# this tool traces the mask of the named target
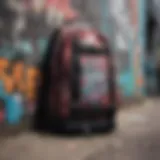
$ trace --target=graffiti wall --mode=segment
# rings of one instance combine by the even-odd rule
[[[39,65],[43,59],[43,56],[45,56],[45,50],[49,34],[53,31],[54,27],[61,24],[65,18],[73,18],[75,15],[75,11],[71,8],[69,4],[69,0],[63,0],[63,3],[58,3],[61,1],[49,0],[23,0],[19,1],[13,0],[1,0],[0,3],[0,124],[6,122],[10,124],[17,124],[21,121],[24,116],[29,116],[34,112],[35,106],[36,94],[35,94],[37,85],[40,81],[40,76]]]
[[[35,100],[36,83],[37,84],[39,80],[40,82],[39,76],[39,72],[38,68],[39,67],[26,65],[24,59],[21,55],[17,55],[16,57],[11,60],[6,59],[8,58],[2,57],[0,59],[0,99],[1,105],[0,107],[4,112],[6,120],[10,123],[17,123],[20,119],[23,113],[27,111],[31,113],[32,112],[34,108],[33,107]]]
[[[61,25],[64,19],[72,19],[78,14],[71,6],[69,0],[23,0],[19,1],[15,0],[1,0],[0,3],[0,123],[6,122],[10,124],[18,124],[24,116],[28,114],[31,115],[34,110],[35,94],[36,86],[40,80],[38,67],[45,55],[45,49],[47,44],[47,40],[50,33],[57,25]],[[74,0],[75,5],[85,18],[97,28],[102,30],[106,30],[108,35],[111,35],[115,50],[115,56],[118,74],[117,78],[121,92],[125,96],[131,96],[139,94],[142,94],[142,89],[144,84],[143,80],[142,65],[144,46],[144,16],[144,0],[104,0],[100,1],[94,0],[90,1]],[[104,16],[107,10],[109,16]],[[103,2],[107,2],[107,5],[103,5]],[[92,8],[96,8],[94,14]],[[108,31],[107,26],[111,26]]]
[[[145,48],[145,41],[146,37],[145,32],[145,25],[146,27],[145,21],[147,15],[146,12],[146,0],[98,0],[100,1],[94,0],[71,0],[76,9],[78,9],[84,18],[88,20],[94,27],[98,29],[109,38],[109,41],[115,54],[115,63],[117,67],[117,81],[121,92],[124,97],[132,97],[135,95],[144,95],[143,65]],[[95,8],[93,9],[90,8]]]
[[[117,79],[120,89],[122,93],[125,97],[130,97],[136,95],[142,95],[143,85],[144,85],[143,78],[143,67],[142,63],[143,59],[144,47],[143,39],[145,35],[144,34],[143,30],[144,30],[143,18],[144,14],[144,8],[142,7],[143,3],[139,1],[144,1],[142,0],[109,0],[109,8],[108,6],[109,12],[109,18],[110,18],[112,22],[112,26],[110,31],[113,33],[111,38],[115,49],[115,62],[117,66]]]

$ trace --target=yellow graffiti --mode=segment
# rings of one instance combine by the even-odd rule
[[[33,67],[26,67],[24,63],[20,61],[15,63],[14,66],[11,66],[10,62],[6,59],[4,58],[0,58],[0,81],[1,79],[4,83],[4,87],[6,92],[8,93],[12,93],[15,91],[17,91],[25,95],[25,98],[28,100],[35,100],[36,96],[36,89],[40,75],[40,71],[37,69]],[[10,69],[12,71],[8,72],[6,71]]]
[[[38,84],[38,79],[39,81],[38,76],[40,79],[40,72],[36,69],[32,67],[31,67],[27,69],[26,76],[26,93],[29,100],[33,100],[37,97],[35,97],[36,93],[35,94],[37,86],[36,84]]]
[[[4,86],[7,93],[12,93],[14,89],[14,84],[12,78],[12,77],[6,75],[3,80],[4,82]]]
[[[12,76],[13,78],[17,83],[22,81],[22,80],[24,76],[24,67],[25,67],[23,62],[17,62],[14,66],[12,70]]]
[[[6,71],[9,65],[9,64],[8,60],[4,58],[0,58],[0,80],[4,78],[6,75],[5,71]]]

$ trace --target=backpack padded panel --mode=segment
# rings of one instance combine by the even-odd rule
[[[72,102],[76,102],[80,103],[78,107],[84,107],[82,100],[89,98],[85,103],[89,103],[87,104],[95,107],[98,101],[99,105],[101,105],[100,100],[99,98],[97,102],[96,101],[95,102],[96,96],[101,97],[98,95],[103,92],[103,97],[107,95],[108,91],[107,92],[108,84],[108,78],[107,80],[108,74],[108,62],[107,62],[109,55],[108,49],[106,48],[97,49],[94,45],[88,47],[84,46],[80,46],[72,45],[74,46],[72,58],[72,84],[71,82],[72,90]],[[96,84],[100,86],[97,88]],[[98,74],[100,76],[95,76]],[[88,100],[91,98],[93,100]],[[103,103],[105,99],[103,98]],[[86,88],[90,88],[89,90]],[[96,89],[96,91],[92,90]],[[106,98],[107,101],[107,96]],[[98,92],[99,89],[99,93]]]

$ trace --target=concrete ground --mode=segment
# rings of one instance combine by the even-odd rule
[[[38,134],[25,132],[20,135],[13,137],[8,138],[3,141],[0,141],[0,160],[153,160],[160,160],[160,129],[159,125],[160,117],[160,100],[147,100],[143,105],[139,106],[135,106],[129,109],[121,110],[118,114],[117,118],[118,126],[116,131],[112,134],[100,134],[92,136],[68,138],[62,137],[39,135]]]

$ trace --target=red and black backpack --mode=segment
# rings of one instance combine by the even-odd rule
[[[66,26],[62,28],[55,31],[54,32],[49,43],[47,53],[41,68],[42,72],[42,83],[40,87],[39,86],[36,119],[36,123],[39,127],[42,126],[46,128],[49,127],[54,128],[56,125],[58,129],[61,126],[71,128],[77,128],[82,121],[82,124],[92,121],[105,120],[107,123],[110,119],[114,119],[115,112],[116,106],[116,93],[113,60],[112,54],[110,50],[109,45],[105,37],[96,31],[90,28],[77,27],[68,27]]]

